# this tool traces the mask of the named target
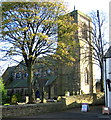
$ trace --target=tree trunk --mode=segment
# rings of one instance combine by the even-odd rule
[[[49,99],[51,99],[51,86],[50,85],[48,86],[49,90],[48,93],[49,91],[48,98]]]
[[[103,87],[103,83],[104,73],[103,66],[102,64],[100,68],[101,70],[101,78],[100,79],[101,91],[102,93],[104,91]]]
[[[104,66],[103,62],[104,64],[103,58],[103,56],[100,63],[101,75],[101,80],[100,78],[101,87],[101,92],[105,91],[104,90],[103,84],[105,83],[103,83],[104,77]],[[102,51],[102,57],[103,55],[103,49]]]
[[[91,72],[90,73],[90,94],[93,94],[93,72],[92,61],[90,64],[90,68],[89,66]]]
[[[41,103],[45,102],[44,101],[44,87],[42,87],[42,94]]]
[[[32,65],[30,64],[29,63],[27,68],[28,76],[28,89],[29,99],[29,103],[35,103],[35,93],[33,87],[33,76]]]
[[[90,94],[93,94],[93,67],[92,58],[93,60],[92,55],[92,48],[90,46],[89,50],[90,48],[90,53],[91,57],[89,57],[89,64],[90,76]],[[91,38],[90,37],[90,39],[91,39]]]

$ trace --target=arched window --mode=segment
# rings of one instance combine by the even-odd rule
[[[16,73],[16,78],[19,79],[21,78],[21,72],[17,72],[19,73]]]

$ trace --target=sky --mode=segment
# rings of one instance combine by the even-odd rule
[[[80,11],[86,14],[88,14],[92,11],[96,11],[99,10],[106,14],[106,16],[110,17],[109,16],[109,3],[111,0],[64,0],[64,1],[67,5],[69,11],[73,11],[74,9],[74,5],[75,7],[75,9]],[[99,67],[95,66],[94,65],[95,73],[94,71],[95,77],[95,79],[100,79],[100,71]],[[109,28],[109,23],[107,23],[107,26],[106,24],[107,27],[107,31]],[[107,35],[108,38],[105,39],[109,39],[109,36],[109,35]]]
[[[75,9],[80,11],[86,14],[93,10],[101,10],[107,12],[105,13],[109,13],[109,3],[111,0],[64,0],[64,3],[65,1],[68,5],[68,9],[71,11],[73,11],[75,5]]]
[[[69,11],[73,11],[74,9],[74,5],[75,7],[75,9],[80,11],[86,14],[88,14],[92,11],[95,10],[93,11],[99,10],[105,12],[108,16],[109,12],[109,3],[111,0],[63,0],[67,5]],[[0,61],[0,68],[2,64],[2,66],[4,66],[8,65],[7,64],[3,62]],[[9,62],[8,64],[10,64]]]

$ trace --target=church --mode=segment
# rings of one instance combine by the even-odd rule
[[[40,91],[40,95],[43,91],[48,98],[54,98],[58,96],[62,96],[66,94],[67,92],[71,94],[69,95],[80,94],[86,94],[93,93],[95,90],[95,88],[93,87],[95,83],[94,80],[93,72],[92,55],[92,51],[90,47],[85,41],[90,41],[91,43],[91,33],[92,27],[91,18],[83,13],[77,10],[75,10],[70,13],[69,14],[74,18],[74,22],[79,26],[79,29],[78,29],[74,39],[78,44],[79,42],[79,48],[75,49],[77,50],[73,52],[76,52],[77,58],[73,65],[71,66],[63,65],[65,64],[58,63],[58,68],[56,65],[55,61],[49,58],[49,59],[53,61],[53,64],[49,66],[50,65],[46,65],[43,63],[35,64],[34,67],[34,83],[35,89]],[[28,96],[27,79],[28,74],[26,72],[26,68],[24,65],[23,61],[16,66],[15,66],[7,68],[7,69],[2,76],[6,85],[6,87],[8,90],[8,94],[10,95],[18,93],[24,96]]]

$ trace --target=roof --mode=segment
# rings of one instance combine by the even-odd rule
[[[110,46],[104,57],[105,58],[111,58],[111,46]]]
[[[9,85],[8,83],[7,88],[27,88],[28,86],[28,84],[27,79],[15,79],[17,80],[13,80]],[[54,84],[52,83],[56,80],[56,76],[50,76],[48,77],[41,78],[37,79],[41,82],[39,84],[43,83],[42,84],[42,85],[47,86],[52,85],[50,84]]]
[[[7,84],[7,88],[27,88],[28,84],[27,83],[27,79],[21,79],[23,80],[18,79],[20,80],[13,80],[8,86]]]
[[[11,66],[13,67],[8,67],[2,76],[5,81],[9,80],[10,76],[11,78],[11,73],[15,70],[16,66]]]
[[[50,76],[48,81],[46,82],[45,86],[49,86],[50,85],[56,80],[57,76]]]

